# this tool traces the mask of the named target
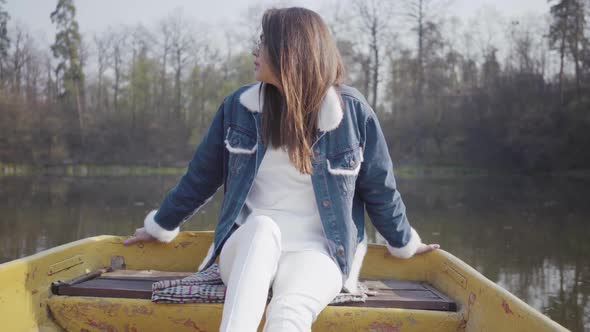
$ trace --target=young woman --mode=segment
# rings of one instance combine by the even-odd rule
[[[391,159],[377,117],[362,95],[355,89],[342,84],[344,70],[339,53],[327,27],[318,14],[303,8],[268,9],[263,15],[261,40],[253,53],[257,83],[241,87],[225,98],[179,183],[167,193],[159,209],[148,213],[144,223],[126,243],[156,240],[169,243],[178,233],[180,224],[187,220],[212,197],[218,188],[224,185],[224,198],[212,245],[199,270],[209,267],[219,255],[220,274],[227,288],[220,331],[256,331],[264,312],[269,291],[272,287],[272,299],[268,306],[264,331],[309,331],[318,315],[342,289],[354,293],[366,248],[364,217],[365,208],[378,232],[387,240],[387,247],[392,255],[404,258],[436,249],[438,245],[424,245],[417,233],[409,224],[400,195],[396,188]]]

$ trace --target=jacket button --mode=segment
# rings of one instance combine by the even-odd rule
[[[344,247],[341,245],[340,244],[337,248],[336,253],[337,256],[343,257],[344,255]]]
[[[239,139],[235,138],[233,139],[232,140],[232,145],[237,145],[238,141],[238,140]]]
[[[322,205],[326,208],[330,206],[330,201],[328,200],[324,200],[322,203]]]

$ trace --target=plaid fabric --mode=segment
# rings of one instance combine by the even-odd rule
[[[218,264],[215,263],[207,269],[193,274],[182,279],[172,280],[164,280],[156,282],[152,284],[152,301],[158,303],[189,303],[193,302],[210,303],[220,303],[224,302],[226,287],[220,276]],[[351,302],[365,302],[368,296],[372,296],[376,295],[376,291],[370,291],[367,286],[359,282],[358,284],[360,292],[359,295],[342,292],[336,296],[330,304],[339,304]],[[272,299],[272,289],[269,290],[268,300]]]

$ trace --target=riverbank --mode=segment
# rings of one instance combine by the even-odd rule
[[[157,167],[141,165],[105,165],[83,164],[37,166],[37,165],[16,164],[0,162],[0,176],[66,176],[70,177],[85,176],[139,176],[162,175],[182,175],[186,171],[186,167],[175,167],[171,166],[161,167]],[[544,172],[521,171],[515,170],[497,170],[457,166],[440,165],[424,166],[411,165],[405,166],[395,167],[395,176],[401,178],[409,179],[416,178],[447,178],[471,176],[476,177],[503,174],[564,176],[569,177],[590,178],[590,170],[564,170]]]
[[[0,162],[0,176],[33,176],[37,175],[50,176],[136,176],[159,175],[169,175],[184,174],[185,167],[155,167],[139,165],[95,165],[89,164],[55,165],[42,166],[4,163]]]

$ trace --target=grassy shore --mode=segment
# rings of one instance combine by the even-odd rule
[[[35,176],[39,175],[52,176],[136,176],[163,175],[181,175],[186,171],[186,167],[155,167],[139,165],[100,165],[86,164],[64,165],[40,166],[22,164],[0,163],[0,176]],[[503,171],[457,166],[434,166],[405,166],[395,167],[394,171],[396,178],[412,179],[413,178],[438,178],[471,177],[488,176],[494,174],[511,174],[576,177],[585,178],[590,178],[590,170],[574,170],[542,172]]]
[[[181,167],[155,167],[136,165],[99,165],[85,164],[44,166],[24,165],[5,163],[0,162],[0,176],[33,176],[37,175],[60,176],[135,176],[158,175],[180,175],[184,173],[187,168]],[[435,177],[439,178],[463,176],[486,176],[489,172],[483,169],[449,166],[405,166],[395,168],[395,176],[401,178],[412,178]]]
[[[44,166],[21,165],[5,163],[0,162],[0,176],[29,176],[38,175],[61,176],[135,176],[158,175],[174,175],[183,174],[186,168],[176,167],[155,167],[136,165],[98,165],[86,164],[66,165]]]

